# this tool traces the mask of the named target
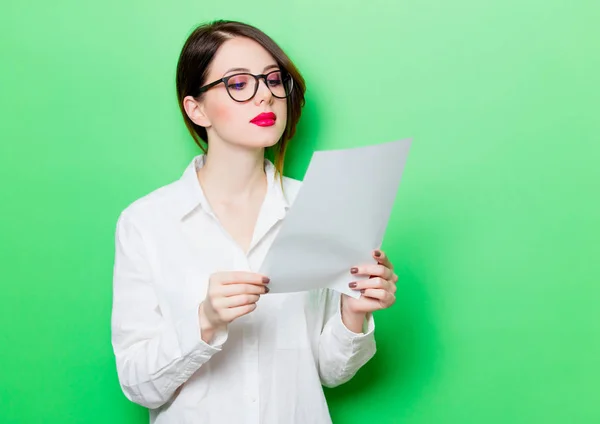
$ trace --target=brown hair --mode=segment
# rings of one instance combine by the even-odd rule
[[[292,138],[301,115],[301,110],[305,103],[305,83],[303,77],[287,55],[283,51],[271,38],[260,30],[250,25],[236,21],[218,20],[196,27],[186,40],[179,57],[176,73],[176,87],[178,103],[186,126],[197,145],[205,152],[207,152],[201,141],[208,143],[207,130],[193,123],[183,108],[183,99],[189,95],[194,96],[198,101],[203,94],[198,95],[199,88],[206,83],[209,68],[218,49],[224,42],[236,36],[249,38],[257,42],[271,54],[281,69],[293,78],[293,90],[287,98],[287,125],[281,138],[273,148],[274,164],[279,173],[283,174],[284,157],[288,141]]]

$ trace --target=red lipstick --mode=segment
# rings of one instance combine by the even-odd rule
[[[257,116],[250,121],[250,122],[254,124],[262,127],[266,127],[274,125],[276,120],[276,116],[274,113],[270,112],[268,113],[262,113]]]

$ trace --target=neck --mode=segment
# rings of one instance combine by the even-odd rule
[[[197,171],[198,179],[207,197],[211,203],[231,203],[244,202],[256,194],[266,189],[266,180],[264,168],[264,149],[250,149],[242,147],[216,143],[208,149],[203,167]]]

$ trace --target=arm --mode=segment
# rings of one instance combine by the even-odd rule
[[[361,367],[373,357],[376,351],[374,332],[375,327],[372,313],[356,314],[345,311],[343,297],[338,292],[326,288],[325,317],[325,324],[320,337],[319,348],[319,371],[322,384],[327,387],[335,387],[344,383],[351,379]]]
[[[385,253],[379,249],[372,252],[377,263],[351,268],[351,273],[357,276],[369,276],[364,280],[350,282],[348,287],[361,292],[361,296],[357,299],[329,290],[326,305],[325,325],[320,338],[319,351],[319,368],[322,384],[329,387],[333,387],[348,381],[376,352],[374,333],[374,323],[372,313],[377,310],[388,308],[395,303],[396,284],[399,278],[393,271],[393,265]]]
[[[227,337],[227,331],[223,330],[214,335],[215,339],[210,345],[202,339],[212,339],[212,329],[200,327],[198,304],[184,313],[182,319],[173,324],[163,319],[153,285],[153,278],[145,244],[139,230],[126,214],[122,214],[117,222],[113,282],[113,303],[111,323],[113,348],[116,358],[118,377],[122,390],[128,399],[147,408],[158,408],[169,400],[177,388],[183,383],[221,348]]]

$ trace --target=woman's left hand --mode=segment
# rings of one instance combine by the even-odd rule
[[[355,314],[364,314],[378,310],[388,308],[395,303],[396,284],[398,280],[398,276],[394,272],[394,267],[384,252],[380,250],[375,250],[372,255],[378,264],[372,264],[353,267],[351,273],[357,275],[362,275],[371,276],[367,279],[359,280],[349,283],[349,287],[354,290],[361,290],[361,298],[355,299],[344,294],[342,302],[345,311]]]

